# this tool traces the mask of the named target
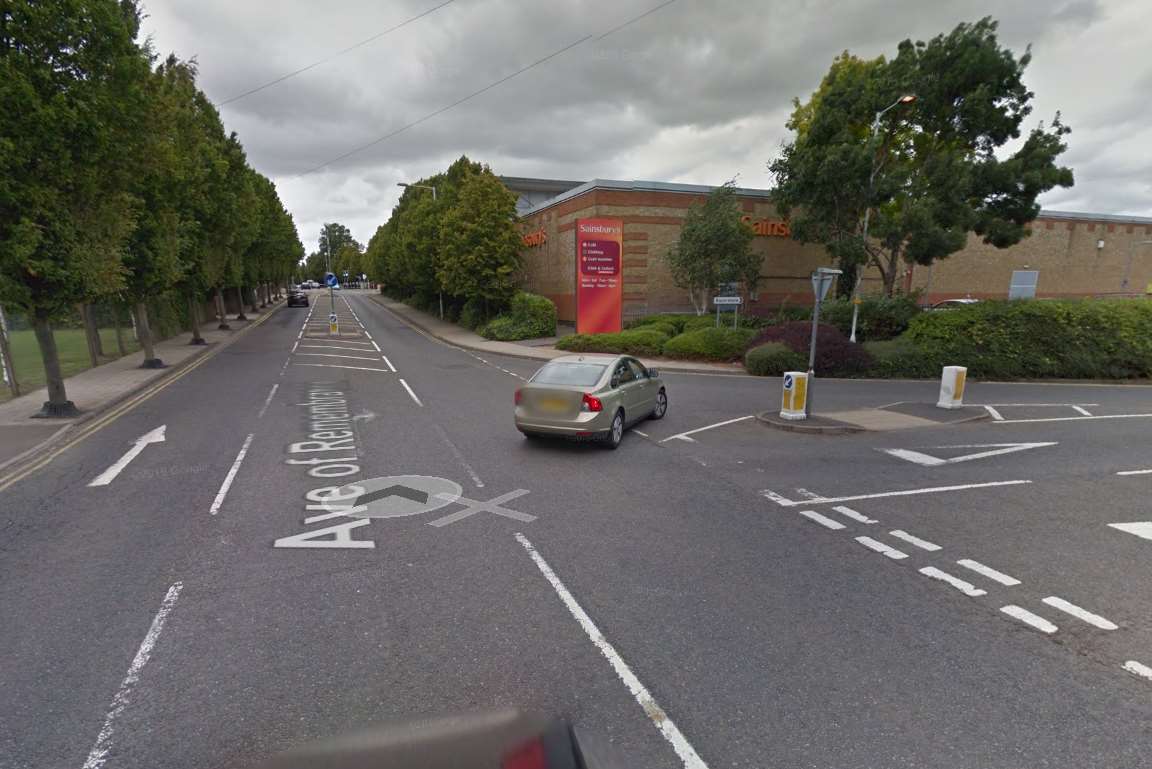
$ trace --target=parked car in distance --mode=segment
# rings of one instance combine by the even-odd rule
[[[308,295],[298,290],[293,290],[289,292],[287,300],[287,307],[309,307],[309,299]]]
[[[661,419],[667,413],[668,401],[666,385],[655,369],[649,369],[634,357],[617,355],[573,355],[556,358],[544,365],[515,394],[514,426],[528,438],[550,435],[598,439],[613,450],[619,446],[626,428],[648,418]]]

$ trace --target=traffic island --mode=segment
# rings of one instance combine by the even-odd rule
[[[950,410],[941,409],[930,403],[901,402],[882,407],[826,412],[800,420],[783,418],[778,411],[767,411],[757,415],[759,421],[781,430],[817,434],[844,434],[868,431],[886,431],[959,424],[990,419],[986,410],[978,406],[966,406]]]
[[[869,429],[859,425],[822,415],[813,415],[801,420],[788,419],[780,416],[779,410],[761,412],[755,416],[758,421],[780,430],[800,433],[832,435],[858,433]]]

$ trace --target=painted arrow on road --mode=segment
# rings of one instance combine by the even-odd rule
[[[1058,442],[1033,442],[1031,443],[1014,443],[976,444],[932,447],[933,450],[952,449],[988,449],[988,450],[947,458],[942,458],[921,452],[908,449],[877,449],[887,454],[919,465],[931,467],[964,462],[1023,451],[1031,449],[1056,445]]]
[[[88,484],[89,487],[105,486],[110,484],[130,462],[134,460],[144,449],[147,445],[166,441],[165,433],[166,425],[162,425],[136,439],[133,446],[116,462]]]
[[[1109,527],[1132,534],[1145,539],[1152,540],[1152,521],[1139,522],[1119,523],[1108,524]]]

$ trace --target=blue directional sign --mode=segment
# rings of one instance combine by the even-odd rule
[[[335,287],[338,283],[337,276],[332,273],[327,273],[325,277],[325,284],[330,287]]]

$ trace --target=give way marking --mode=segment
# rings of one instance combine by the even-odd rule
[[[134,459],[150,444],[164,442],[166,425],[161,425],[136,439],[132,447],[117,461],[88,484],[89,487],[105,486],[110,484],[122,471]]]
[[[1108,524],[1109,527],[1132,534],[1145,539],[1152,540],[1152,521],[1146,521],[1142,522],[1116,523]]]
[[[1057,445],[1058,442],[1032,442],[1024,443],[974,444],[931,447],[932,450],[955,449],[986,449],[988,450],[947,458],[942,458],[922,452],[908,449],[877,449],[891,456],[924,466],[932,467],[950,464],[954,464],[1023,451],[1031,449]]]

